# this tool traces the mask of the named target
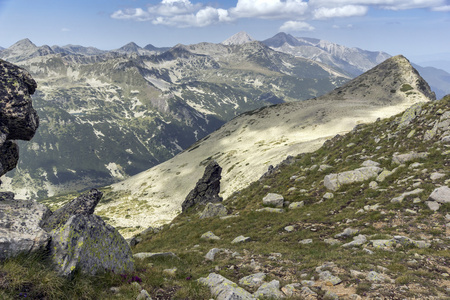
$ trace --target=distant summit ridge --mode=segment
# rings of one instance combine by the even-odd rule
[[[250,35],[243,31],[241,31],[222,42],[223,45],[239,45],[255,41]]]

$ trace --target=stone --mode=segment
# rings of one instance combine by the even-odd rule
[[[166,257],[179,258],[172,252],[158,252],[154,253],[148,252],[139,252],[141,253],[136,253],[132,256],[135,258],[139,259],[152,258],[162,257]]]
[[[174,268],[166,269],[163,270],[163,273],[168,275],[171,276],[175,276],[177,271],[177,269],[175,266]]]
[[[282,208],[284,204],[284,198],[282,195],[274,193],[268,193],[263,199],[263,205],[273,206],[274,207],[278,208]]]
[[[242,243],[251,241],[251,238],[249,237],[245,237],[241,235],[237,237],[231,242],[233,244],[238,243]]]
[[[394,171],[390,171],[385,169],[377,176],[376,180],[377,182],[381,182],[385,180],[386,178],[394,173]]]
[[[377,283],[381,283],[385,282],[387,278],[383,275],[374,271],[370,271],[367,275],[366,278],[368,281]]]
[[[199,217],[200,219],[216,217],[222,217],[226,216],[228,212],[224,205],[220,203],[207,203],[203,211],[200,215]]]
[[[210,273],[207,278],[202,278],[198,279],[198,282],[209,287],[211,293],[215,298],[217,300],[254,300],[253,296],[248,292],[239,286],[235,283],[226,278],[221,275],[214,273]]]
[[[358,229],[350,228],[345,228],[343,232],[335,235],[334,237],[337,238],[346,238],[354,235],[358,233],[359,231]]]
[[[430,179],[433,181],[437,180],[446,176],[445,174],[437,172],[435,172],[430,175]]]
[[[420,159],[426,158],[428,155],[428,153],[427,152],[423,152],[419,153],[412,151],[412,152],[404,154],[398,154],[398,153],[393,155],[392,161],[397,164],[403,164],[410,161]]]
[[[0,260],[16,256],[22,253],[28,254],[39,250],[47,248],[51,238],[49,234],[40,227],[41,222],[52,212],[46,206],[31,200],[18,200],[14,199],[14,194],[9,192],[0,193]]]
[[[369,242],[369,246],[370,245],[376,249],[381,249],[383,250],[390,249],[394,247],[396,243],[395,240],[391,239],[389,240],[383,239],[379,239],[381,240],[372,240]]]
[[[321,172],[322,172],[330,168],[332,168],[332,166],[326,164],[322,164],[321,166],[320,164],[318,171]]]
[[[326,175],[324,179],[324,184],[327,189],[334,191],[338,190],[342,185],[355,183],[358,182],[362,182],[367,180],[375,178],[384,170],[378,167],[363,167],[350,171],[346,171],[341,173],[333,174]]]
[[[223,199],[219,196],[220,188],[220,182],[222,169],[216,161],[211,161],[207,166],[203,175],[198,181],[195,186],[193,190],[191,190],[182,204],[182,212],[185,212],[188,208],[193,207],[199,205],[205,205],[208,203],[217,203],[222,202]]]
[[[45,230],[50,231],[59,227],[65,224],[72,215],[92,215],[94,212],[96,206],[100,200],[103,194],[99,191],[95,189],[91,189],[90,191],[74,199],[62,207],[53,212],[48,218],[44,220],[42,226]]]
[[[206,259],[209,260],[213,261],[215,257],[216,254],[222,252],[222,249],[216,248],[212,248],[214,249],[209,250],[207,254],[205,256]]]
[[[203,234],[202,234],[200,238],[202,239],[211,240],[220,240],[220,237],[216,236],[212,231],[209,231],[207,232]]]
[[[430,195],[428,199],[430,201],[435,201],[442,204],[446,203],[450,203],[450,188],[446,186],[441,186],[443,187],[436,188]]]
[[[319,275],[320,280],[325,281],[323,282],[329,283],[334,286],[342,282],[342,280],[337,276],[332,275],[330,271],[322,271],[324,272],[320,272]]]
[[[418,116],[419,116],[422,110],[422,105],[421,103],[417,103],[405,110],[405,111],[402,115],[399,121],[398,129],[400,129],[404,127],[406,127]]]
[[[298,294],[300,293],[301,284],[297,283],[290,283],[292,284],[288,284],[280,289],[287,297],[293,297]]]
[[[369,188],[373,189],[377,189],[378,187],[378,183],[375,181],[371,181],[369,184]]]
[[[367,239],[365,235],[360,234],[360,235],[357,236],[352,239],[354,239],[353,241],[342,245],[342,247],[349,247],[360,246],[366,243]]]
[[[367,160],[363,162],[362,165],[364,167],[379,167],[380,163],[370,160]]]
[[[304,244],[310,244],[314,241],[311,239],[305,239],[300,241],[299,242],[299,243]]]
[[[401,203],[405,198],[410,196],[412,195],[416,195],[421,194],[424,190],[419,188],[412,191],[406,192],[399,196],[392,199],[391,198],[391,203]]]
[[[326,238],[328,239],[324,239],[324,241],[326,244],[333,245],[339,244],[342,243],[338,240],[333,238]]]
[[[278,299],[284,298],[284,294],[280,291],[280,284],[278,280],[272,280],[271,282],[267,283],[263,283],[253,295],[255,298],[259,299],[261,298]]]
[[[148,292],[144,289],[142,289],[139,294],[136,298],[136,300],[152,300],[152,299]]]
[[[327,290],[324,295],[323,298],[325,300],[338,300],[339,298],[337,294],[331,291]]]
[[[440,207],[441,204],[437,203],[439,202],[433,201],[425,201],[425,203],[430,210],[434,211],[438,211]]]
[[[239,284],[242,286],[252,288],[256,288],[260,287],[263,283],[265,278],[266,278],[266,274],[262,272],[261,272],[247,276],[244,277],[239,280]]]
[[[129,246],[125,240],[115,228],[105,223],[99,216],[93,215],[72,215],[65,224],[52,230],[50,234],[52,238],[50,245],[50,255],[55,265],[57,270],[62,275],[70,277],[78,267],[84,273],[93,275],[106,270],[111,270],[118,274],[133,271],[134,267],[132,252]]]
[[[32,105],[31,95],[35,92],[37,85],[35,81],[27,71],[15,65],[0,59],[0,154],[0,176],[15,168],[19,158],[19,150],[15,140],[31,140],[35,133],[39,125],[39,119],[37,114]]]
[[[288,232],[293,232],[295,230],[294,226],[290,225],[285,227],[284,226],[284,230]]]
[[[304,201],[299,201],[301,202],[294,202],[290,203],[288,208],[291,209],[295,209],[300,208],[304,206]]]
[[[263,212],[284,213],[284,209],[280,208],[276,208],[266,207],[264,208],[255,210],[258,212]]]
[[[334,198],[334,194],[330,192],[328,192],[324,194],[323,197],[325,199],[330,199]]]

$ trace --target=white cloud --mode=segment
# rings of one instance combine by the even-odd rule
[[[315,9],[313,13],[314,19],[321,19],[334,18],[339,17],[337,18],[348,17],[361,16],[365,15],[368,11],[368,7],[366,6],[344,5],[346,6],[329,8],[325,7],[321,7],[317,9]]]
[[[443,6],[439,6],[435,7],[432,9],[433,11],[444,12],[449,12],[450,10],[450,5],[445,5]]]
[[[298,17],[306,13],[308,8],[308,4],[302,0],[238,0],[236,7],[230,9],[230,14],[238,18],[249,18],[253,17],[260,18],[275,18],[280,19],[294,17]]]
[[[317,7],[338,8],[344,6],[350,5],[361,6],[370,6],[379,8],[384,9],[395,10],[399,10],[419,8],[428,8],[432,9],[435,7],[444,5],[446,1],[444,0],[310,0],[309,5],[313,7]]]
[[[305,22],[301,21],[287,21],[280,27],[280,31],[285,31],[289,32],[296,31],[311,31],[315,30],[315,28],[309,24]]]
[[[312,26],[301,21],[335,18],[343,18],[366,15],[370,8],[389,10],[401,10],[421,8],[427,8],[433,11],[450,11],[450,7],[447,0],[308,0],[237,0],[226,8],[216,8],[202,3],[197,0],[160,0],[159,4],[149,5],[145,8],[132,8],[119,10],[111,14],[111,18],[138,21],[150,21],[154,24],[160,24],[177,27],[202,27],[214,24],[234,21],[243,18],[277,19],[286,20],[281,28],[298,28],[295,30],[311,30]]]

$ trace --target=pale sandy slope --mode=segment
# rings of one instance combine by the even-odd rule
[[[202,176],[205,164],[211,159],[215,159],[223,169],[221,185],[221,195],[226,198],[235,191],[245,187],[266,172],[269,165],[276,165],[288,156],[316,150],[329,138],[352,130],[355,125],[374,121],[378,118],[385,118],[401,112],[414,103],[429,101],[432,96],[428,86],[412,68],[407,60],[400,56],[388,60],[373,70],[362,75],[345,86],[323,97],[306,101],[268,107],[242,115],[230,121],[218,130],[180,154],[170,160],[117,184],[112,185],[112,189],[118,197],[105,204],[101,203],[97,209],[97,213],[108,217],[112,226],[133,227],[133,230],[123,230],[124,235],[129,236],[139,230],[169,222],[181,211],[181,204],[198,179]],[[406,83],[413,88],[405,92],[400,91]]]

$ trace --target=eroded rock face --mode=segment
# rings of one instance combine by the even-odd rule
[[[182,204],[182,212],[185,212],[187,209],[196,205],[204,205],[208,203],[215,203],[222,202],[223,199],[219,196],[220,188],[220,182],[222,169],[216,161],[211,161],[207,166],[204,173],[202,177],[197,183],[195,187],[188,195],[185,200]]]
[[[23,140],[30,140],[34,135],[39,124],[39,119],[36,112],[32,106],[31,94],[35,92],[37,85],[28,72],[21,68],[0,59],[0,156],[0,176],[13,169],[17,165],[18,157],[18,147],[12,140],[20,139]]]
[[[45,218],[51,213],[47,207],[35,201],[29,200],[15,200],[13,193],[8,192],[0,193],[0,260],[16,256],[22,253],[30,253],[38,250],[47,248],[50,240],[50,235],[39,226]]]

